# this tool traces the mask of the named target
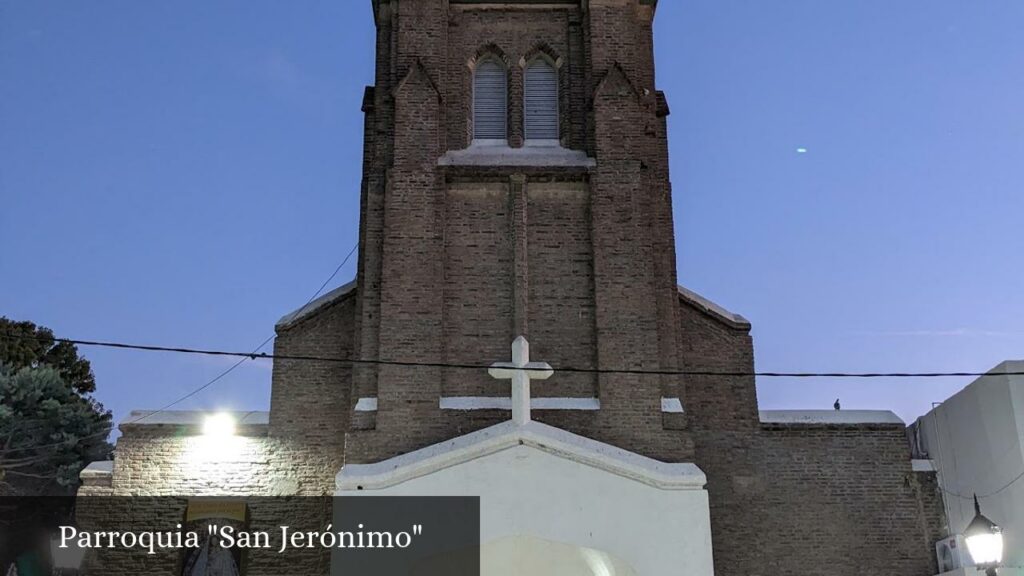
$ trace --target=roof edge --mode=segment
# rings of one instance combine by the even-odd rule
[[[94,461],[88,464],[79,474],[80,478],[84,479],[109,477],[113,474],[114,464],[113,460],[104,460],[100,461]]]
[[[895,425],[905,426],[905,422],[893,412],[886,410],[764,410],[760,411],[760,423],[771,425],[831,426]]]
[[[261,430],[269,425],[269,411],[233,411],[199,410],[178,411],[172,410],[133,410],[118,423],[118,428],[123,432],[131,429],[149,427],[180,428],[196,428],[202,426],[206,416],[225,413],[233,417],[237,427],[251,430],[256,429]]]
[[[309,302],[305,305],[281,317],[275,325],[275,331],[286,330],[313,316],[327,307],[340,301],[354,293],[356,288],[356,280],[353,280]]]
[[[1024,372],[1024,360],[1004,360],[986,372],[986,376],[996,376],[1001,375],[1005,376],[1010,375],[1014,375],[1019,372]]]
[[[732,328],[747,330],[751,329],[752,325],[750,321],[743,316],[732,312],[710,300],[681,285],[677,285],[678,292],[682,300],[691,306],[711,317],[721,321]]]
[[[664,490],[702,490],[706,484],[706,475],[693,463],[666,463],[587,438],[535,421],[522,425],[507,421],[497,425],[376,463],[368,464],[345,464],[336,476],[336,488],[337,492],[384,489],[514,447],[524,445],[610,473]]]
[[[979,387],[996,386],[1004,385],[1012,387],[1024,384],[1024,376],[1017,375],[1024,371],[1024,359],[1018,360],[1011,360],[1007,359],[1000,362],[937,404],[933,405],[929,411],[915,419],[913,425],[918,425],[930,416],[937,415],[939,411],[945,409],[945,405]]]

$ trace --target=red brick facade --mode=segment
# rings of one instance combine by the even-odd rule
[[[677,289],[666,130],[667,103],[655,84],[652,32],[654,0],[550,0],[546,2],[480,2],[468,0],[376,0],[376,85],[367,89],[359,269],[355,289],[293,323],[279,326],[275,352],[389,360],[478,364],[507,359],[511,339],[526,334],[534,359],[577,368],[752,371],[754,364],[750,325]],[[753,378],[638,376],[559,373],[534,387],[534,396],[600,398],[599,411],[534,411],[536,419],[667,462],[696,462],[708,475],[716,573],[725,576],[894,574],[924,576],[935,573],[932,543],[942,529],[941,505],[932,476],[912,472],[902,425],[762,425]],[[482,370],[362,365],[353,367],[277,362],[269,434],[323,450],[330,464],[378,461],[505,420],[508,412],[441,410],[439,399],[452,396],[508,396],[508,382],[491,380]],[[492,160],[440,162],[447,153],[470,147],[472,137],[472,70],[479,57],[493,56],[508,66],[508,144],[513,150],[523,146],[523,63],[541,51],[558,67],[560,140],[563,148],[583,152],[590,161],[562,163]],[[686,414],[662,412],[661,398],[680,398]],[[377,411],[353,411],[359,398],[377,398]]]

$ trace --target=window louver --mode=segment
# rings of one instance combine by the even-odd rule
[[[559,139],[558,120],[558,81],[557,72],[554,67],[544,60],[536,60],[527,67],[525,77],[525,95],[524,104],[525,126],[525,136],[527,140],[541,139],[554,140]]]
[[[474,139],[479,140],[491,139],[502,140],[507,139],[506,123],[507,111],[507,102],[506,71],[502,66],[492,61],[486,61],[479,64],[474,74],[473,117]]]

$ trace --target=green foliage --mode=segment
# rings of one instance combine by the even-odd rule
[[[81,470],[91,461],[106,459],[112,450],[106,439],[111,429],[111,413],[87,393],[95,389],[95,382],[88,362],[78,357],[74,347],[52,342],[52,332],[27,322],[15,323],[4,319],[0,326],[0,494],[68,494],[74,491]],[[24,333],[42,335],[40,340],[23,340],[7,337],[11,325]]]
[[[61,342],[55,342],[53,332],[28,321],[18,322],[0,316],[0,362],[4,362],[16,369],[46,365],[57,369],[62,379],[80,394],[95,392],[95,379],[88,361],[78,356],[77,348],[72,344]]]

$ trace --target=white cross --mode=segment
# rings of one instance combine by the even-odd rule
[[[512,379],[512,419],[516,424],[523,425],[530,421],[530,383],[531,379],[544,380],[554,375],[554,371],[548,363],[529,362],[529,345],[525,337],[520,336],[512,342],[512,362],[499,362],[492,364],[489,370],[489,374],[496,379]]]

